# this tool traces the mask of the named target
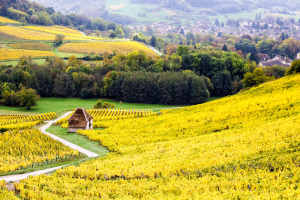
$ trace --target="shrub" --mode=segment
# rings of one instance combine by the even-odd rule
[[[103,102],[102,104],[102,100],[99,100],[99,102],[98,100],[94,106],[94,108],[102,108]]]
[[[300,72],[300,60],[297,60],[293,61],[290,67],[291,68],[288,68],[287,72],[286,70],[286,75],[290,75],[295,74]]]
[[[107,102],[104,102],[103,104],[102,100],[99,100],[99,102],[98,100],[94,106],[94,108],[100,109],[101,108],[107,109],[110,108],[115,108],[115,104]]]

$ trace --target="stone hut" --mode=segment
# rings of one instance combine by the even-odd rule
[[[67,121],[68,121],[68,132],[71,133],[77,132],[77,130],[92,130],[93,128],[93,117],[89,114],[86,112],[84,108],[77,108],[77,109]]]

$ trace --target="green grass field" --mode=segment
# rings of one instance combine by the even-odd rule
[[[58,50],[59,47],[55,47],[53,50],[53,53],[58,57],[62,58],[66,58],[71,56],[74,55],[78,58],[81,58],[85,56],[85,54],[70,53],[63,52],[59,51]]]
[[[106,156],[107,153],[109,153],[109,150],[108,150],[104,147],[100,145],[98,141],[93,141],[86,137],[77,133],[68,133],[68,129],[60,127],[61,126],[51,126],[50,128],[46,129],[46,131],[59,137],[74,144],[99,155],[100,156]]]
[[[93,108],[94,104],[100,99],[90,99],[68,98],[42,98],[40,99],[42,100],[38,101],[38,105],[31,108],[31,110],[26,110],[26,108],[22,107],[12,107],[0,106],[0,114],[3,113],[8,113],[11,111],[17,112],[34,114],[35,113],[42,113],[55,112],[59,114],[66,112],[66,111],[71,109],[75,109],[79,107],[83,107],[87,109]],[[116,108],[127,109],[155,109],[157,112],[164,108],[183,107],[181,104],[181,106],[171,105],[146,104],[130,103],[122,103],[122,106],[120,103],[110,99],[103,99],[102,98],[103,102],[107,102],[114,103]]]

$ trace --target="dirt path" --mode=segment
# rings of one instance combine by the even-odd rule
[[[63,144],[84,154],[91,158],[94,157],[98,157],[99,155],[95,153],[89,151],[78,146],[60,138],[50,133],[46,132],[46,129],[50,127],[53,124],[60,119],[67,117],[71,112],[67,112],[62,116],[54,121],[50,121],[46,122],[47,124],[41,127],[40,130],[43,133],[49,136],[55,140],[62,142]],[[68,166],[69,165],[65,165],[57,167],[56,167],[38,171],[25,174],[13,175],[6,176],[2,176],[1,175],[0,180],[4,180],[7,182],[12,181],[16,181],[25,179],[29,177],[30,176],[35,176],[43,174]]]

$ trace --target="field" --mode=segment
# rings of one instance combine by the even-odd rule
[[[12,44],[9,44],[9,46],[15,49],[24,49],[35,50],[50,51],[52,50],[52,46],[42,43],[16,43]]]
[[[6,18],[0,16],[0,23],[9,24],[18,24],[21,23],[7,18]]]
[[[91,43],[71,43],[65,44],[57,50],[64,52],[73,53],[81,53],[85,54],[90,53],[100,54],[106,52],[106,51],[112,54],[114,49],[118,51],[116,52],[126,55],[131,52],[135,50],[141,50],[145,51],[148,55],[153,56],[157,56],[157,54],[147,47],[139,43],[135,42],[95,42]]]
[[[88,136],[91,140],[98,141],[112,151],[107,156],[88,161],[77,167],[73,166],[58,170],[51,176],[38,176],[29,178],[16,185],[20,193],[20,197],[26,199],[61,199],[65,198],[90,199],[110,198],[119,199],[261,199],[296,199],[300,194],[299,187],[300,157],[299,144],[300,140],[299,131],[300,102],[299,98],[300,80],[300,75],[295,75],[264,84],[234,96],[224,98],[204,104],[171,110],[164,110],[161,115],[138,118],[124,119],[110,125],[103,130],[80,131],[80,134]]]
[[[0,130],[15,129],[22,129],[31,128],[36,125],[41,123],[46,120],[50,120],[55,118],[56,117],[56,113],[47,113],[32,115],[23,115],[19,113],[18,115],[14,115],[13,113],[2,113],[1,111],[0,118]]]
[[[33,107],[29,111],[25,108],[19,107],[10,107],[0,106],[0,114],[3,112],[11,111],[15,112],[38,113],[45,113],[54,112],[58,113],[58,115],[67,110],[79,108],[77,107],[83,107],[90,110],[99,99],[89,99],[67,98],[42,98],[38,101],[38,105]],[[104,102],[107,102],[114,103],[116,108],[125,109],[152,109],[156,112],[162,110],[160,109],[168,108],[177,107],[176,105],[170,106],[166,105],[150,104],[126,103],[125,102],[121,104],[122,103],[109,99],[100,99]]]
[[[7,26],[0,26],[0,33],[2,33],[14,36],[20,38],[28,40],[31,40],[36,41],[34,40],[41,41],[54,41],[55,37],[55,35],[53,34],[37,31],[32,30],[23,28]],[[85,36],[79,37],[72,37],[68,36],[64,39],[69,40],[88,40],[82,37],[84,37]]]
[[[1,154],[0,163],[0,174],[10,172],[29,167],[33,167],[33,164],[39,163],[40,166],[47,162],[52,162],[52,160],[56,160],[65,158],[67,156],[78,156],[79,152],[71,149],[65,146],[61,143],[54,140],[37,130],[24,130],[20,131],[16,130],[0,134],[0,145],[1,149],[0,156]]]
[[[11,35],[4,33],[3,34],[0,30],[0,42],[8,42],[21,41],[26,40],[21,38],[20,38],[16,36]]]
[[[109,8],[113,10],[116,10],[120,8],[124,8],[127,4],[122,4],[118,5],[110,6]]]
[[[61,34],[67,36],[66,39],[67,40],[106,40],[105,38],[93,37],[84,36],[82,33],[76,30],[61,26],[25,26],[24,28],[41,32],[44,32],[56,35],[59,34]]]
[[[31,50],[13,49],[0,49],[0,60],[18,59],[19,59],[24,56],[28,57],[31,56],[32,58],[41,57],[53,57],[56,55],[52,52],[48,51],[41,51]]]
[[[69,28],[61,26],[24,26],[24,28],[45,32],[47,32],[53,34],[62,34],[70,36],[75,36],[75,37],[79,36],[83,36],[82,33],[76,30]]]

